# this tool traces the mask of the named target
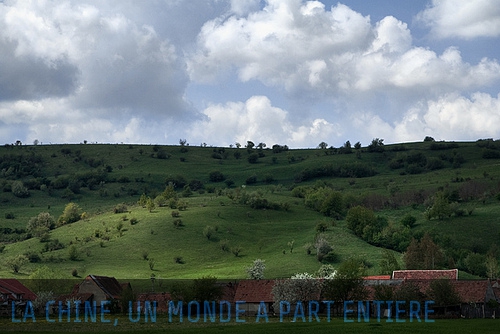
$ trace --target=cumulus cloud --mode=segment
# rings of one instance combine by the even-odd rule
[[[244,143],[249,140],[257,142],[264,142],[270,145],[277,144],[286,144],[293,147],[313,147],[327,138],[339,136],[342,132],[338,124],[333,124],[323,119],[317,119],[298,125],[292,124],[287,111],[272,105],[271,101],[265,96],[254,96],[243,102],[231,102],[209,106],[204,111],[206,119],[195,124],[190,131],[190,137],[201,142],[207,142],[208,140],[227,145],[237,142]]]
[[[389,15],[372,26],[370,19],[341,4],[334,6],[328,11],[323,4],[317,1],[302,2],[298,0],[290,1],[275,0],[267,2],[266,7],[245,17],[221,18],[206,22],[199,35],[198,51],[188,60],[188,70],[191,78],[200,82],[209,82],[219,77],[222,72],[236,69],[241,81],[259,80],[267,85],[282,87],[297,97],[308,92],[315,97],[342,95],[349,96],[360,92],[381,91],[408,92],[419,91],[443,93],[460,89],[472,89],[488,84],[500,77],[500,65],[494,60],[483,59],[479,64],[471,65],[463,60],[458,49],[452,47],[439,54],[426,48],[413,46],[411,34],[406,24]]]
[[[432,4],[426,9],[418,14],[417,19],[426,25],[431,28],[432,34],[438,38],[443,38],[456,37],[466,39],[470,39],[478,37],[495,37],[500,36],[500,7],[497,0],[477,0],[473,1],[465,0],[432,0]]]
[[[397,121],[392,124],[386,123],[385,127],[390,127],[387,133],[391,134],[390,140],[394,142],[411,141],[419,141],[429,134],[437,140],[476,140],[482,138],[500,138],[500,94],[496,97],[486,93],[476,92],[468,98],[455,93],[446,94],[437,99],[419,103],[405,113],[401,120]]]
[[[108,125],[115,127],[116,134],[124,130],[133,119],[140,119],[145,123],[153,121],[160,123],[174,119],[181,121],[195,118],[199,115],[185,98],[185,91],[188,81],[180,51],[165,37],[159,35],[153,26],[131,19],[128,15],[132,10],[126,2],[116,2],[113,12],[107,8],[108,3],[89,4],[78,1],[59,1],[29,2],[15,1],[0,3],[0,100],[4,111],[0,117],[0,124],[20,124],[25,121],[24,136],[31,137],[41,128],[48,131],[38,139],[52,137],[54,141],[81,141],[83,124],[94,122],[90,128],[101,129],[103,140],[110,140],[119,136],[103,130]],[[60,116],[58,120],[64,130],[49,123],[54,115]],[[58,106],[65,106],[64,111],[58,114]],[[94,126],[101,121],[103,126]],[[139,137],[129,136],[133,140]],[[35,121],[40,124],[31,125]]]

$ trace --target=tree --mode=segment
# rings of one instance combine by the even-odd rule
[[[146,202],[146,207],[149,212],[152,212],[155,208],[156,206],[153,199],[149,197],[148,198]]]
[[[387,275],[392,274],[392,272],[396,270],[400,270],[401,268],[393,252],[390,251],[386,249],[384,249],[382,253],[382,258],[379,265],[381,269],[381,274],[383,275]]]
[[[40,237],[55,227],[55,221],[53,217],[49,213],[45,212],[41,212],[35,217],[30,218],[26,228],[27,232],[31,234],[36,237]]]
[[[434,202],[432,206],[428,212],[428,216],[427,217],[429,220],[436,216],[439,220],[443,220],[445,217],[449,217],[452,213],[448,199],[443,192],[438,192],[434,197]]]
[[[264,279],[264,271],[266,267],[264,262],[266,261],[260,259],[256,259],[255,261],[254,259],[252,266],[246,268],[246,271],[249,279],[256,279],[254,280]]]
[[[327,149],[328,145],[327,143],[323,141],[324,142],[321,142],[318,146],[319,149]]]
[[[246,148],[249,149],[253,149],[255,145],[252,141],[247,141],[247,143]]]
[[[364,282],[363,277],[366,271],[363,260],[359,258],[350,258],[339,266],[334,278],[330,280],[325,280],[323,290],[324,297],[330,300],[342,303],[349,300],[363,300],[366,296],[367,293],[364,287]]]
[[[314,243],[314,247],[316,251],[317,260],[321,262],[325,256],[333,250],[332,246],[330,244],[324,235],[325,234],[318,234]]]
[[[382,139],[377,138],[373,139],[371,143],[368,147],[368,152],[376,152],[380,153],[384,151],[384,148],[383,139]]]
[[[285,301],[291,304],[295,304],[299,302],[303,303],[305,309],[306,307],[307,309],[308,301],[317,300],[319,299],[322,283],[321,281],[310,274],[307,273],[297,274],[288,279],[280,280],[276,280],[272,290],[273,300],[274,302],[273,307],[279,310],[281,301]]]
[[[6,260],[6,264],[13,272],[14,273],[19,273],[19,272],[23,266],[27,264],[29,261],[27,257],[27,256],[21,254],[14,257],[9,258]]]
[[[376,217],[373,211],[369,209],[362,206],[357,206],[350,209],[349,210],[346,217],[347,225],[348,228],[353,231],[356,236],[362,237],[365,227],[369,226],[374,224],[376,220]]]
[[[444,307],[444,311],[446,315],[446,307],[459,305],[461,303],[460,296],[452,284],[449,279],[437,279],[430,282],[429,288],[426,292],[428,297],[433,300],[438,307]]]
[[[30,192],[29,192],[28,188],[25,187],[22,181],[13,181],[11,186],[12,192],[13,195],[20,198],[25,198],[30,196]]]
[[[420,241],[415,240],[417,239],[412,239],[403,257],[406,267],[406,269],[414,269],[427,270],[442,266],[444,260],[444,256],[439,246],[434,243],[430,235],[427,232]]]
[[[142,206],[144,208],[146,207],[147,199],[147,197],[145,193],[143,193],[138,201],[138,205]]]
[[[339,150],[340,153],[345,154],[351,154],[352,152],[352,147],[350,142],[349,140],[344,143],[344,144]]]
[[[66,205],[62,215],[58,218],[58,224],[60,225],[69,224],[80,220],[81,219],[82,211],[80,207],[75,203],[71,202]]]

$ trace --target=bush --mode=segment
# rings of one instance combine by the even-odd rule
[[[78,272],[76,268],[73,268],[71,273],[73,277],[78,277]]]
[[[334,263],[339,261],[339,256],[335,252],[331,251],[327,253],[327,254],[323,256],[321,262],[324,263],[328,264],[330,263]]]
[[[316,232],[321,233],[326,232],[328,228],[327,224],[325,222],[321,222],[316,225]]]
[[[173,222],[174,227],[177,228],[183,227],[184,225],[181,219],[175,219]]]
[[[215,232],[215,229],[211,226],[207,225],[204,229],[203,232],[203,234],[209,241]]]
[[[238,257],[242,251],[242,248],[240,246],[236,246],[232,248],[231,247],[231,251],[235,257]]]
[[[485,149],[483,152],[482,157],[485,159],[500,159],[500,152],[495,150],[489,149]]]
[[[249,163],[257,163],[259,158],[259,154],[255,153],[253,153],[249,155],[247,159]]]
[[[130,224],[133,225],[137,224],[138,223],[138,219],[134,217],[130,219]]]
[[[219,243],[219,246],[222,251],[226,252],[230,250],[229,246],[229,242],[226,238],[225,240],[221,240]]]
[[[245,183],[248,185],[257,183],[257,174],[256,176],[255,174],[251,176],[246,179]]]
[[[415,224],[417,220],[415,217],[410,214],[407,214],[401,221],[401,223],[405,226],[409,228],[412,228]]]
[[[124,213],[128,212],[128,206],[123,203],[119,204],[118,204],[114,207],[113,212],[116,214],[120,213]]]
[[[80,220],[81,216],[81,210],[79,206],[75,203],[70,203],[68,204],[67,204],[64,210],[62,215],[58,218],[58,221],[59,225],[69,224]]]
[[[225,176],[219,171],[213,171],[209,173],[209,180],[212,182],[221,182],[225,180]]]
[[[182,257],[180,256],[175,256],[174,258],[174,262],[178,264],[184,264],[184,261]]]
[[[30,193],[28,189],[24,185],[21,181],[14,181],[12,184],[12,192],[14,196],[21,198],[25,198],[30,196]]]
[[[79,258],[79,253],[77,248],[76,245],[71,245],[68,251],[68,255],[70,260],[73,261],[77,261]]]

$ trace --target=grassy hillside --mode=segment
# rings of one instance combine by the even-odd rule
[[[492,245],[500,244],[500,208],[498,198],[500,190],[500,144],[495,141],[480,141],[473,143],[446,143],[424,142],[353,149],[350,155],[345,148],[300,150],[258,149],[179,146],[115,145],[84,144],[80,145],[0,146],[0,226],[3,230],[0,277],[25,277],[44,264],[67,278],[75,269],[80,277],[88,274],[111,275],[120,278],[147,278],[153,273],[160,278],[190,278],[211,275],[221,278],[245,278],[245,268],[258,258],[266,260],[266,277],[286,277],[298,272],[315,272],[321,265],[313,254],[308,255],[302,245],[314,242],[319,222],[327,226],[326,235],[335,251],[334,267],[350,256],[363,257],[370,274],[379,274],[383,249],[356,236],[347,226],[345,219],[348,208],[359,205],[369,208],[399,229],[403,217],[410,215],[416,218],[416,224],[408,233],[418,239],[428,231],[450,259],[449,265],[467,268],[466,257],[472,253],[485,257]],[[52,229],[49,234],[50,241],[41,242],[40,238],[27,235],[26,226],[31,217],[47,211],[57,220],[69,202],[76,203],[85,214],[82,220]],[[342,214],[325,215],[305,205],[303,198],[297,196],[297,186],[308,190],[326,188],[342,193],[344,210]],[[171,207],[156,207],[151,211],[137,204],[142,193],[154,199],[170,184],[175,185],[178,195],[188,206],[174,219]],[[425,220],[424,214],[438,191],[442,191],[455,210],[450,218]],[[238,195],[252,196],[277,206],[257,210],[234,197]],[[7,262],[19,254],[29,254],[32,261],[14,274]],[[65,248],[49,251],[42,251],[55,239]],[[129,212],[114,214],[113,209],[122,202]],[[209,240],[203,233],[208,225],[214,232]],[[222,174],[224,180],[218,182],[213,171]],[[237,257],[230,251],[236,247],[242,248]],[[175,219],[181,219],[183,226],[174,226]],[[70,248],[77,256],[69,260]],[[401,253],[395,253],[401,264]]]

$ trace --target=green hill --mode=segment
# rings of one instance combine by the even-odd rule
[[[146,145],[87,145],[0,146],[0,225],[1,229],[0,277],[26,277],[39,267],[46,266],[63,276],[95,274],[115,276],[119,278],[148,278],[151,274],[163,278],[192,278],[210,275],[220,278],[245,278],[245,270],[257,257],[266,260],[266,277],[286,277],[299,272],[316,272],[321,265],[314,249],[308,254],[304,245],[313,243],[320,229],[334,250],[322,260],[335,266],[353,255],[363,259],[369,274],[380,274],[384,248],[389,248],[403,266],[401,254],[413,238],[420,239],[427,231],[442,250],[443,260],[435,266],[458,268],[476,275],[487,276],[487,259],[494,257],[497,264],[500,254],[495,245],[500,244],[499,198],[500,188],[500,143],[491,139],[474,142],[426,142],[388,145],[375,141],[368,147],[352,148],[348,144],[341,148],[290,150],[284,145],[260,149]],[[357,233],[348,227],[349,208],[365,207],[379,219]],[[42,212],[48,212],[54,219],[54,225],[47,234],[27,229],[28,221]],[[72,223],[59,219],[68,203],[77,203],[82,219]],[[31,260],[15,274],[9,264],[19,254],[24,254]],[[445,199],[446,209],[441,216],[430,211],[439,196]],[[157,202],[151,211],[137,203],[143,194]],[[169,184],[175,188],[176,200],[158,198]],[[414,226],[405,228],[401,221],[409,215],[416,220]]]

